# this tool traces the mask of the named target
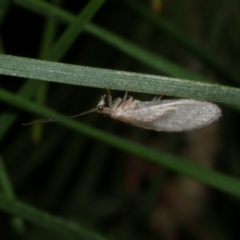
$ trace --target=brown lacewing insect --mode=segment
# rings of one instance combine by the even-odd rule
[[[128,97],[127,89],[123,99],[119,97],[112,102],[112,97],[110,92],[107,88],[108,94],[108,106],[105,106],[105,95],[101,96],[100,100],[96,108],[90,110],[76,115],[62,118],[50,119],[42,119],[23,124],[26,125],[49,122],[53,122],[65,119],[74,118],[93,112],[97,112],[109,116],[114,119],[142,128],[158,131],[177,132],[188,131],[201,128],[214,122],[221,117],[221,111],[219,107],[212,103],[204,101],[190,99],[170,100],[161,100],[161,96],[153,98],[153,100],[149,102],[142,102],[139,100],[133,99],[133,97]]]

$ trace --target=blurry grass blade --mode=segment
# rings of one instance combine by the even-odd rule
[[[0,3],[0,26],[1,26],[5,18],[8,13],[9,9],[14,1],[12,0],[1,0]]]
[[[14,3],[17,5],[29,10],[30,11],[37,13],[44,16],[48,16],[55,15],[60,21],[64,23],[68,23],[74,20],[74,15],[57,7],[57,6],[50,4],[44,1],[38,0],[14,0]]]
[[[12,125],[16,119],[18,115],[16,114],[5,112],[3,113],[1,113],[0,118],[0,141],[2,140]],[[27,98],[28,98],[32,97],[36,90],[40,87],[42,83],[40,82],[29,80],[20,90],[18,94]]]
[[[0,207],[3,211],[14,214],[18,215],[27,220],[40,226],[42,226],[48,229],[56,231],[64,234],[69,237],[71,236],[76,237],[79,239],[98,240],[104,240],[105,238],[91,231],[87,230],[78,224],[56,217],[40,210],[34,208],[22,203],[15,201],[11,201],[7,198],[0,194]]]
[[[106,42],[136,59],[153,68],[167,75],[176,77],[181,78],[186,78],[194,80],[203,81],[207,82],[208,80],[200,76],[196,73],[194,73],[189,70],[185,69],[174,63],[168,60],[138,46],[136,44],[126,40],[116,35],[111,32],[92,24],[86,26],[86,31],[98,37]]]
[[[2,157],[0,155],[0,190],[1,194],[5,196],[5,198],[11,200],[11,201],[15,200],[15,196],[13,188],[8,176]],[[13,216],[12,218],[11,216],[11,223],[13,232],[17,235],[20,236],[24,234],[24,224],[22,220],[22,219],[17,216]]]
[[[84,9],[80,12],[78,16],[76,16],[70,25],[54,46],[52,51],[48,57],[48,60],[52,60],[61,59],[66,52],[73,43],[79,34],[81,33],[87,22],[89,22],[96,13],[97,11],[101,6],[104,2],[104,0],[91,0]]]
[[[198,58],[203,60],[204,63],[206,63],[214,70],[228,81],[234,82],[239,84],[239,75],[235,73],[232,69],[229,69],[221,63],[205,48],[200,46],[191,39],[191,37],[183,33],[178,26],[164,18],[163,16],[155,14],[144,6],[138,2],[134,1],[124,0],[123,0],[117,2],[123,4],[128,7],[134,12],[140,15],[140,17],[145,19],[145,20],[150,22],[150,24],[154,25],[170,36],[171,38],[175,40],[187,49],[194,53]],[[219,13],[219,17],[222,18],[221,22],[217,22],[218,20],[215,21],[217,26],[216,31],[220,27],[221,23],[224,19],[226,13],[226,9],[223,8],[230,2],[226,0],[221,0],[221,8]],[[218,33],[214,33],[214,35],[216,34]]]
[[[3,194],[7,197],[12,200],[14,200],[15,196],[14,192],[9,179],[3,162],[2,157],[0,157],[0,187],[2,194]]]
[[[209,44],[211,49],[209,50],[213,51],[217,46],[218,41],[220,40],[221,34],[222,32],[224,35],[224,27],[227,20],[227,15],[228,17],[229,10],[228,5],[229,7],[229,1],[227,0],[220,0],[218,5],[216,5],[216,11],[215,16],[213,19],[213,23],[211,28],[210,29],[210,44]],[[239,79],[238,82],[239,84]]]
[[[40,59],[47,59],[47,57],[49,54],[50,51],[51,53],[52,46],[57,35],[58,27],[59,22],[56,20],[54,15],[50,15],[52,16],[46,17],[45,23],[43,28],[43,32],[41,40],[39,56]],[[57,4],[63,0],[53,0],[51,1]]]

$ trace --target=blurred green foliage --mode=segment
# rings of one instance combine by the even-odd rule
[[[136,1],[118,0],[64,1],[16,0],[0,2],[1,23],[0,48],[0,66],[1,80],[0,97],[1,103],[0,130],[1,148],[0,171],[0,230],[2,239],[221,239],[238,239],[237,217],[239,212],[240,179],[239,133],[239,40],[239,2],[226,0],[206,2],[198,0],[190,1]],[[130,93],[144,102],[154,97],[145,94],[162,94],[166,92],[168,96],[194,98],[220,102],[224,116],[216,123],[203,129],[187,133],[159,133],[136,128],[93,113],[76,120],[22,127],[22,123],[37,118],[70,115],[94,108],[106,87],[117,90],[112,92],[113,96],[121,96],[127,82]],[[35,59],[49,60],[44,62]]]

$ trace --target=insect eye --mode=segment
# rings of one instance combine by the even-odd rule
[[[99,105],[98,108],[99,111],[103,110],[103,106],[101,105]]]

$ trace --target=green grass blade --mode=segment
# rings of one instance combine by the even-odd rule
[[[74,20],[74,15],[66,11],[64,11],[60,8],[59,8],[54,5],[49,4],[43,1],[35,0],[16,0],[13,2],[17,5],[29,10],[30,11],[37,13],[44,16],[49,16],[54,15],[60,20],[64,23],[68,23]]]
[[[0,55],[0,74],[36,79],[55,82],[86,86],[92,87],[105,88],[124,90],[127,83],[129,91],[157,94],[161,94],[167,91],[167,95],[180,97],[201,99],[226,103],[240,105],[240,89],[224,86],[179,79],[159,76],[110,70],[79,66],[38,60],[19,57],[15,57],[6,55]]]
[[[15,200],[15,196],[13,188],[4,165],[2,157],[0,156],[0,193],[6,197],[6,199],[13,201]],[[24,223],[21,218],[17,216],[13,216],[10,221],[12,226],[12,230],[19,236],[23,235],[25,231]]]
[[[222,34],[224,34],[224,25],[226,24],[227,18],[229,11],[229,1],[227,0],[221,0],[216,8],[216,12],[215,15],[214,20],[210,29],[210,50],[213,51],[217,45],[217,43]]]
[[[13,113],[8,113],[8,112],[6,113],[2,113],[0,117],[0,127],[1,125],[0,132],[0,141],[5,137],[8,131],[11,127],[14,122],[17,118],[18,115]],[[21,96],[28,98],[32,97],[33,95],[36,91],[41,85],[43,83],[30,80],[25,84],[24,83],[24,87],[20,89],[19,94]]]
[[[0,3],[0,8],[1,12],[0,17],[0,26],[1,26],[4,20],[7,15],[10,8],[14,1],[12,0],[1,0]]]
[[[0,208],[5,211],[9,213],[15,214],[22,217],[22,218],[41,226],[64,234],[69,237],[71,236],[79,238],[78,239],[98,240],[102,240],[106,239],[98,234],[97,234],[85,229],[85,228],[76,223],[59,218],[37,209],[25,204],[15,201],[9,201],[9,199],[5,197],[0,194]]]

